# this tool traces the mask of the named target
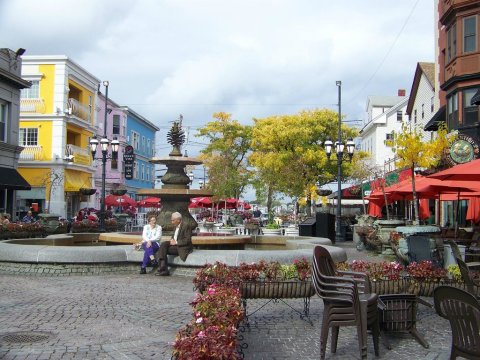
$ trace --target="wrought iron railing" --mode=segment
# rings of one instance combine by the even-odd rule
[[[67,144],[66,146],[65,153],[65,157],[66,159],[70,159],[74,163],[85,165],[90,165],[92,160],[91,161],[91,156],[89,150],[72,144]]]
[[[20,102],[20,112],[23,113],[45,113],[45,104],[43,99],[37,98],[39,99],[21,99]]]
[[[68,113],[77,117],[85,121],[90,122],[91,118],[91,106],[80,103],[77,99],[69,98],[68,101]]]
[[[45,160],[44,157],[44,152],[42,146],[29,146],[24,148],[20,154],[20,155],[19,159],[25,161],[41,160]]]

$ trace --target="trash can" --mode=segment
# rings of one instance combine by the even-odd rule
[[[316,236],[316,228],[315,230],[316,219],[314,218],[307,218],[306,220],[299,224],[299,235],[302,236]]]
[[[318,212],[316,215],[316,237],[322,237],[330,239],[333,242],[335,242],[335,215],[327,213]]]

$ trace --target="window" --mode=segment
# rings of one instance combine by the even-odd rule
[[[30,88],[21,89],[21,98],[26,99],[38,99],[39,97],[39,80],[35,80],[31,81],[32,84]]]
[[[458,124],[458,95],[456,92],[446,97],[448,98],[447,99],[447,119],[449,131],[457,128]]]
[[[139,179],[139,169],[140,171],[139,163],[137,160],[135,163],[135,179]]]
[[[6,142],[7,125],[8,113],[8,104],[5,102],[0,101],[0,141],[5,142]]]
[[[151,148],[151,143],[150,139],[147,139],[147,148],[146,153],[148,157],[151,153],[150,146]]]
[[[121,134],[126,135],[126,119],[122,119],[122,130]]]
[[[462,99],[463,97],[463,125],[473,125],[479,123],[479,113],[477,105],[470,105],[471,99],[476,93],[478,89],[476,88],[471,88],[463,90]]]
[[[146,171],[146,180],[149,181],[150,181],[150,167],[147,166]]]
[[[464,41],[463,48],[464,53],[477,51],[476,50],[477,46],[476,45],[476,19],[475,15],[467,18],[466,17],[463,21],[463,37]]]
[[[131,131],[132,141],[131,140],[131,145],[133,146],[135,150],[139,150],[140,136],[137,132],[133,131]]]
[[[434,97],[431,97],[431,112],[433,115],[434,111]]]
[[[447,31],[447,57],[446,61],[447,63],[451,61],[452,59],[456,57],[456,24],[452,24],[454,25]]]
[[[113,115],[113,119],[112,132],[113,135],[119,135],[120,133],[120,115]]]
[[[141,166],[141,180],[144,180],[145,178],[145,166],[143,163]]]
[[[398,110],[397,113],[397,121],[401,121],[399,122],[403,121],[403,112],[400,110]]]
[[[387,133],[386,136],[386,140],[393,140],[394,136],[393,132],[391,133]]]
[[[414,122],[416,125],[417,121],[417,111],[415,108],[414,113]]]
[[[118,159],[113,159],[112,157],[111,162],[111,169],[113,170],[117,170],[118,168]]]
[[[38,128],[20,128],[19,131],[19,146],[25,147],[30,146],[38,146]]]
[[[142,151],[145,152],[146,148],[146,140],[145,136],[142,136]]]
[[[421,105],[421,111],[422,109],[421,114],[422,119],[424,119],[424,104]]]

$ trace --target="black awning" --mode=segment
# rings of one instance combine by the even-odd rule
[[[0,167],[0,189],[21,190],[30,190],[31,188],[30,184],[20,175],[16,169],[10,168]]]
[[[470,105],[478,105],[476,106],[480,105],[480,89],[479,89],[472,98],[470,103],[472,104]]]
[[[427,131],[437,131],[440,124],[446,122],[446,106],[444,105],[435,113],[428,123],[424,126],[424,130]]]

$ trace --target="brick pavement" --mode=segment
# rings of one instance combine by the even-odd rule
[[[0,281],[0,359],[170,359],[172,342],[177,331],[191,320],[191,309],[189,305],[194,296],[191,278],[183,276],[160,278],[150,275],[143,276],[131,274],[84,276],[72,275],[67,277],[2,274]],[[318,297],[312,297],[310,314],[314,326],[299,318],[297,313],[281,302],[269,304],[250,317],[251,328],[243,333],[248,347],[244,351],[245,359],[319,359],[319,338],[323,303]],[[393,348],[390,352],[382,345],[380,358],[440,360],[449,359],[450,335],[447,322],[436,315],[433,309],[419,305],[418,323],[417,327],[430,344],[430,349],[425,349],[408,335],[389,337]],[[337,354],[333,355],[327,350],[327,359],[359,359],[355,328],[340,329]],[[383,259],[366,253],[359,253],[346,243],[349,259]],[[45,334],[49,338],[35,342],[14,342],[9,336],[18,341],[21,332],[28,336]],[[261,300],[248,300],[248,311],[254,310],[265,303]],[[302,300],[293,300],[288,303],[300,311],[303,306]],[[369,336],[369,358],[373,358],[373,344]]]

